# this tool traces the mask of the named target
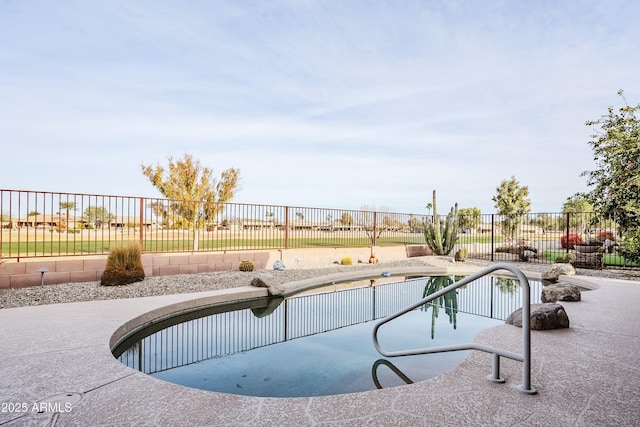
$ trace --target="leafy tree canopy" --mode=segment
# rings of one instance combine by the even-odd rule
[[[113,216],[105,207],[99,206],[88,206],[85,210],[83,214],[83,220],[89,224],[96,227],[96,228],[100,228],[104,225],[108,226],[110,222],[113,218]]]
[[[158,164],[154,167],[142,164],[142,172],[159,191],[166,198],[176,201],[170,208],[170,212],[163,212],[165,215],[169,213],[181,217],[186,224],[191,224],[195,229],[199,219],[214,218],[223,203],[230,201],[235,194],[239,179],[239,169],[231,168],[223,171],[219,179],[214,178],[212,169],[203,166],[189,154],[185,154],[183,158],[175,160],[171,157],[168,158],[168,167],[166,168]]]
[[[595,128],[595,133],[591,135],[590,145],[592,149],[596,166],[595,170],[582,172],[582,176],[588,176],[588,185],[594,188],[586,195],[593,204],[596,210],[605,216],[614,219],[625,229],[632,229],[640,227],[640,163],[640,119],[637,114],[640,110],[640,104],[633,106],[628,105],[621,89],[618,93],[625,102],[625,106],[616,110],[612,107],[608,107],[608,112],[596,120],[587,121],[586,125]]]
[[[521,186],[513,175],[509,180],[503,180],[498,188],[496,188],[496,194],[492,199],[494,202],[498,214],[503,216],[503,227],[502,231],[507,239],[513,239],[515,236],[521,224],[523,216],[530,212],[531,201],[528,198],[529,191],[527,186]]]
[[[593,206],[587,197],[581,194],[577,194],[568,198],[563,205],[562,210],[563,215],[575,213],[579,215],[569,215],[571,228],[577,229],[586,234],[589,227],[588,222],[589,219],[596,220],[596,218],[583,214],[595,212]]]
[[[565,202],[562,207],[562,213],[587,213],[594,212],[593,206],[589,199],[585,196],[580,194],[576,194],[576,195],[569,197]]]
[[[530,212],[531,201],[528,199],[529,191],[527,186],[521,186],[513,175],[509,180],[503,180],[498,188],[496,188],[496,194],[492,199],[494,202],[498,214],[508,216],[522,216]]]
[[[459,227],[462,229],[476,229],[480,225],[481,219],[481,213],[480,209],[474,207],[472,208],[462,208],[458,210],[459,220]]]

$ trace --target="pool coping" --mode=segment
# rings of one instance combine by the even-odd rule
[[[638,402],[640,386],[640,334],[635,326],[640,323],[637,305],[640,300],[640,283],[581,276],[568,279],[592,285],[595,289],[583,293],[583,302],[563,303],[572,323],[570,330],[532,331],[532,384],[540,391],[535,396],[517,393],[521,365],[505,359],[501,367],[506,384],[494,384],[484,380],[491,366],[490,356],[475,351],[453,371],[430,380],[410,385],[354,394],[305,398],[260,398],[195,390],[158,380],[126,367],[112,357],[110,350],[114,334],[140,324],[151,313],[162,313],[169,306],[189,308],[194,304],[240,298],[252,298],[266,295],[265,288],[238,288],[200,293],[4,309],[0,310],[2,346],[0,350],[0,403],[19,403],[30,411],[0,412],[0,425],[108,425],[131,424],[154,425],[441,425],[515,424],[582,425],[629,425],[640,417]],[[477,341],[518,350],[521,334],[520,329],[509,325],[500,325],[483,331],[476,337]],[[420,268],[432,274],[470,274],[469,269]],[[289,283],[289,290],[302,286],[313,286],[311,281]],[[46,409],[41,413],[31,411],[35,406]]]

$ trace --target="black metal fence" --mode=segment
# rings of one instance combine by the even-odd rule
[[[0,212],[1,216],[0,253],[4,258],[29,258],[107,254],[112,244],[128,240],[139,241],[146,253],[266,250],[331,247],[405,246],[424,245],[423,229],[433,220],[432,215],[388,212],[268,205],[227,203],[223,204],[138,197],[11,190],[0,190]],[[616,248],[622,236],[616,221],[602,219],[594,213],[536,213],[517,218],[494,214],[460,216],[460,232],[456,249],[466,247],[469,257],[502,261],[521,260],[547,263],[574,251],[577,244],[592,243],[597,247],[603,265],[638,267],[617,254]]]
[[[390,282],[378,284],[351,284],[341,289],[324,291],[320,289],[311,293],[287,298],[267,315],[256,315],[255,309],[248,308],[211,314],[167,326],[114,351],[115,357],[128,366],[149,374],[187,365],[209,359],[237,353],[371,321],[390,315],[425,296],[429,289],[439,291],[442,287],[431,288],[429,281],[438,279],[420,278],[408,279],[396,278]],[[466,313],[489,318],[505,320],[509,314],[522,306],[520,284],[517,279],[491,276],[486,276],[477,280],[473,286],[464,287],[451,293],[456,308],[452,311],[439,299],[421,308],[432,316],[448,316],[453,328],[457,313]],[[532,303],[539,303],[542,287],[541,282],[532,281]],[[443,287],[453,283],[455,279],[444,276],[446,280]]]

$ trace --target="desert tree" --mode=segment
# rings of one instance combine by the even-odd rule
[[[513,242],[522,223],[525,215],[529,213],[531,204],[530,200],[528,199],[529,191],[527,186],[521,186],[513,175],[510,179],[502,181],[499,187],[496,188],[496,193],[492,200],[496,209],[498,214],[502,216],[502,233],[507,241]]]
[[[562,212],[565,216],[568,215],[569,219],[569,227],[576,230],[585,235],[588,234],[590,219],[593,215],[594,209],[590,201],[584,195],[576,194],[566,199],[562,207]]]
[[[204,166],[190,154],[185,154],[180,160],[169,156],[167,167],[162,166],[141,165],[142,172],[165,198],[169,199],[168,205],[164,206],[156,204],[153,210],[164,216],[175,216],[180,224],[194,230],[194,251],[198,251],[198,231],[205,221],[215,219],[223,208],[223,204],[229,201],[234,197],[239,181],[239,169],[231,168],[223,171],[218,179],[214,178],[212,169]]]
[[[65,201],[63,202],[59,202],[59,209],[65,211],[65,218],[63,224],[60,224],[59,227],[62,230],[68,228],[70,211],[72,210],[75,211],[77,206],[76,202],[69,201]]]
[[[458,210],[459,222],[459,228],[464,230],[467,229],[473,230],[477,229],[481,222],[481,213],[480,209],[474,207],[472,208],[462,208]]]
[[[88,206],[83,213],[83,219],[87,225],[91,225],[97,229],[102,228],[105,224],[108,226],[113,218],[113,216],[105,207],[99,206]]]

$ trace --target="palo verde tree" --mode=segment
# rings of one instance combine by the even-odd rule
[[[459,217],[459,228],[464,230],[466,229],[473,230],[477,229],[481,222],[481,213],[480,209],[474,207],[472,208],[463,208],[459,209],[458,213]]]
[[[625,101],[625,106],[616,110],[612,107],[608,107],[608,112],[596,120],[587,121],[586,125],[595,128],[595,132],[591,136],[590,144],[596,165],[596,170],[582,172],[582,176],[588,176],[587,184],[593,188],[587,195],[597,212],[608,218],[613,219],[625,230],[640,228],[640,160],[640,118],[638,114],[640,110],[640,104],[633,106],[628,105],[621,89],[618,94]]]
[[[198,231],[205,221],[215,219],[225,203],[231,200],[235,194],[239,179],[239,169],[230,168],[222,172],[219,179],[214,178],[212,169],[203,166],[189,154],[185,154],[183,158],[174,160],[172,156],[168,158],[168,169],[158,164],[154,167],[142,164],[142,172],[159,191],[164,196],[171,201],[167,206],[156,206],[156,210],[165,217],[170,216],[183,220],[184,224],[194,231],[194,251],[198,251]]]
[[[491,199],[494,201],[497,214],[502,215],[503,219],[502,224],[502,233],[506,241],[513,242],[522,223],[524,216],[530,212],[531,201],[528,198],[529,191],[527,186],[521,186],[513,175],[509,180],[503,180],[498,188],[496,188],[496,195]]]

